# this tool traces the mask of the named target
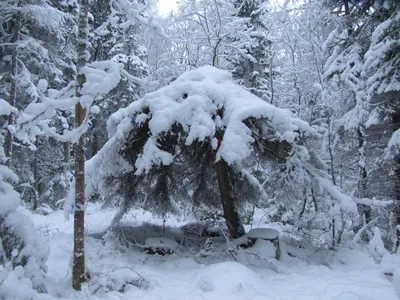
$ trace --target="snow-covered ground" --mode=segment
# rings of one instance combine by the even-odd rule
[[[240,299],[257,300],[266,299],[326,300],[330,299],[351,300],[397,300],[395,285],[384,273],[381,266],[377,265],[367,253],[356,250],[342,249],[327,255],[325,264],[308,263],[284,254],[279,262],[271,258],[271,262],[276,268],[268,268],[253,262],[246,265],[235,261],[231,256],[223,260],[209,264],[188,255],[177,254],[166,256],[150,255],[134,250],[125,251],[111,239],[105,240],[92,237],[87,237],[86,248],[87,267],[91,277],[89,282],[82,292],[71,291],[71,258],[73,243],[73,220],[65,220],[63,211],[56,211],[46,216],[23,210],[33,221],[35,225],[46,238],[50,246],[50,256],[47,264],[49,277],[48,294],[38,294],[33,299],[140,299],[169,300]],[[94,233],[106,230],[114,214],[114,210],[101,210],[99,205],[90,204],[87,209],[86,220],[87,233]],[[123,222],[129,222],[133,225],[151,221],[162,225],[162,220],[154,218],[151,214],[136,210],[126,216]],[[185,224],[171,217],[167,222],[170,226]],[[391,256],[392,261],[399,261]]]

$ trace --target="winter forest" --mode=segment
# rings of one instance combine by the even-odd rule
[[[0,0],[0,299],[145,299],[170,300],[199,299],[282,300],[287,299],[322,300],[396,300],[400,295],[400,3],[396,0],[176,0],[176,6],[168,7],[167,0]]]

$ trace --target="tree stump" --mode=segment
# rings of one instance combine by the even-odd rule
[[[237,240],[239,247],[245,249],[253,247],[255,245],[257,240],[262,240],[271,242],[274,246],[276,250],[275,253],[275,257],[278,261],[279,260],[281,256],[281,252],[279,240],[279,234],[278,230],[269,228],[256,228],[258,229],[253,229],[251,230],[246,234],[242,237]]]

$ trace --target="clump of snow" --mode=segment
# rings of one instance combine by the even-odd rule
[[[41,92],[45,92],[46,91],[48,87],[48,83],[47,80],[43,79],[40,79],[38,82],[37,87]]]
[[[0,98],[0,115],[9,115],[13,112],[14,112],[18,111],[6,101],[5,100]]]
[[[92,114],[96,114],[100,113],[100,109],[99,106],[95,105],[93,105],[90,110],[90,111]]]

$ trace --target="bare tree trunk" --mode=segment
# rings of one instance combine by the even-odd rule
[[[69,167],[70,161],[70,142],[63,142],[63,150],[64,162],[64,166],[66,170],[70,170],[70,165]]]
[[[333,147],[331,139],[331,131],[332,133],[331,127],[332,123],[331,122],[330,112],[328,112],[328,151],[330,160],[331,174],[332,181],[335,186],[336,184],[336,179],[334,169],[334,157],[332,149]]]
[[[274,51],[273,53],[271,49],[272,54],[271,54],[269,70],[269,74],[271,95],[271,100],[270,100],[272,105],[274,105],[274,100],[275,92],[274,88],[273,71],[273,62],[275,54],[275,53]],[[273,46],[270,46],[270,50],[272,47]]]
[[[229,232],[231,238],[235,239],[240,237],[244,235],[245,231],[243,226],[240,220],[239,215],[237,211],[235,206],[234,197],[232,194],[232,189],[231,185],[229,181],[229,167],[227,163],[221,158],[216,164],[216,168],[221,198],[224,212],[224,215]]]
[[[36,149],[34,156],[34,164],[33,168],[35,187],[35,196],[32,209],[35,210],[37,209],[38,205],[39,191],[40,187],[39,165],[38,167],[39,163],[38,155],[39,151],[37,150]],[[37,138],[35,145],[37,148],[39,144],[39,138]]]
[[[333,147],[331,139],[331,124],[330,111],[328,114],[328,151],[330,159],[331,169],[331,176],[333,184],[336,185],[336,179],[334,171],[334,158],[332,148]],[[334,248],[336,244],[336,227],[335,220],[336,219],[332,218],[332,248]]]
[[[10,93],[9,104],[14,107],[16,106],[16,92],[17,87],[16,86],[17,64],[17,47],[16,43],[20,38],[20,17],[18,12],[13,19],[14,29],[14,35],[12,41],[14,43],[12,52],[11,63],[11,80]],[[12,164],[13,144],[14,140],[14,136],[12,132],[8,130],[5,143],[5,155],[8,159],[6,164],[11,170]],[[8,118],[8,125],[14,125],[14,113],[11,112]]]
[[[359,161],[360,173],[359,194],[359,198],[363,198],[366,197],[367,193],[367,173],[365,165],[365,152],[364,154],[365,148],[365,140],[364,131],[363,129],[360,125],[358,129],[357,128],[357,133],[359,145]],[[364,215],[365,219],[365,223],[369,223],[370,222],[372,218],[371,213],[371,208],[368,206],[364,205],[360,205],[359,207]]]
[[[84,193],[84,142],[83,135],[81,135],[76,146],[75,169],[75,201],[74,224],[74,252],[72,276],[72,287],[76,290],[81,290],[81,286],[85,279],[84,237],[84,208],[85,204]],[[78,28],[78,53],[77,76],[76,97],[81,97],[81,91],[86,78],[82,73],[82,69],[86,63],[87,39],[87,32],[89,0],[80,0],[80,8]],[[79,101],[75,107],[75,127],[79,127],[85,119],[85,112]]]

